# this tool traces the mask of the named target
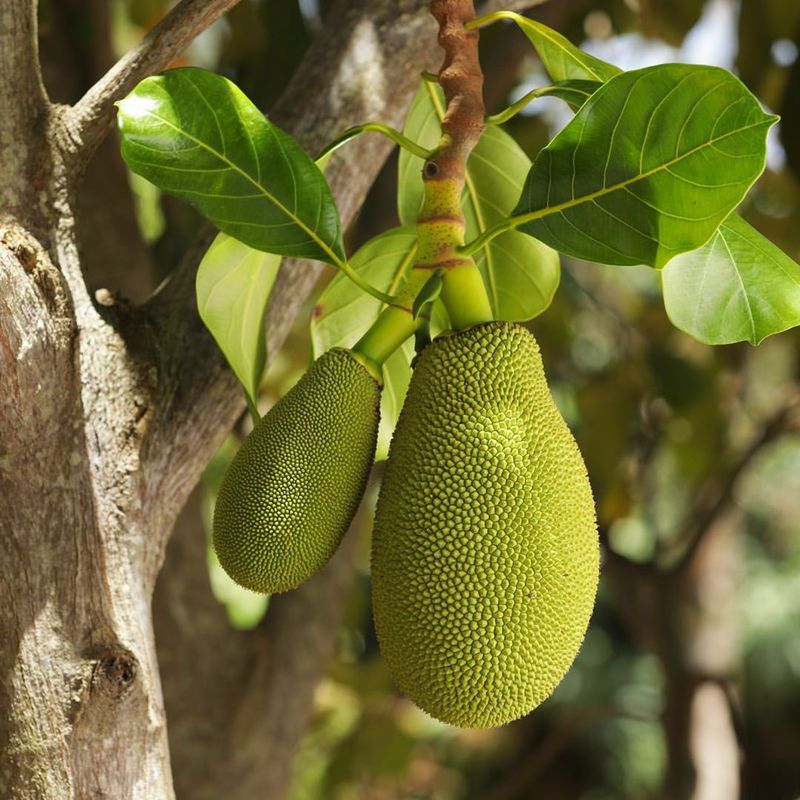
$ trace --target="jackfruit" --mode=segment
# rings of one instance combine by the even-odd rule
[[[212,541],[222,567],[239,584],[254,591],[269,594],[293,589],[320,569],[336,550],[354,515],[363,494],[375,453],[379,418],[380,385],[367,369],[345,349],[335,348],[322,355],[292,389],[260,420],[232,461],[224,477],[215,506]]]
[[[434,339],[419,355],[391,446],[377,506],[372,555],[374,621],[382,653],[398,686],[425,711],[442,721],[464,727],[496,727],[528,713],[550,695],[575,658],[589,622],[598,582],[599,551],[592,493],[580,453],[548,390],[538,346],[529,331],[513,323],[491,322]]]

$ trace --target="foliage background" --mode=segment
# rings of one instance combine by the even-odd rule
[[[357,519],[361,555],[335,659],[317,694],[315,714],[295,763],[292,800],[369,798],[592,799],[682,797],[687,763],[700,771],[694,798],[796,798],[800,796],[800,442],[793,405],[798,393],[798,333],[793,331],[752,346],[706,347],[672,328],[662,309],[657,273],[646,268],[608,268],[567,260],[553,307],[531,324],[543,351],[552,390],[582,449],[596,496],[606,557],[597,609],[579,659],[553,697],[532,716],[497,731],[461,731],[433,722],[395,691],[379,656],[369,611],[369,527],[380,471],[377,467],[364,512]],[[539,6],[535,16],[606,60],[627,68],[673,60],[718,64],[734,70],[782,121],[771,142],[767,171],[742,210],[747,219],[796,259],[800,256],[800,2],[796,0],[563,0]],[[125,172],[112,141],[92,164],[80,198],[94,221],[101,208],[110,254],[124,236],[133,256],[102,287],[139,301],[168,274],[201,223],[191,209]],[[245,0],[195,43],[183,61],[221,71],[268,111],[322,23],[327,4],[292,0]],[[110,24],[116,51],[121,53],[165,12],[165,0],[113,0],[105,4],[50,0],[41,7],[42,50],[51,98],[71,102],[114,55],[97,46],[96,26]],[[499,24],[481,34],[488,111],[494,112],[545,77],[521,32]],[[284,350],[273,360],[261,389],[262,412],[299,377],[310,358],[307,309]],[[396,155],[387,164],[349,237],[349,249],[395,223]],[[506,127],[532,155],[566,119],[557,103],[542,100]],[[233,587],[209,557],[212,582],[235,627],[259,625],[267,602]],[[234,435],[209,467],[196,518],[208,521],[216,486],[236,444]],[[68,70],[46,66],[60,46],[77,54]],[[140,231],[122,230],[131,201],[136,205]],[[101,246],[87,256],[90,280],[93,266],[108,263]],[[120,182],[130,181],[133,193],[115,191]]]

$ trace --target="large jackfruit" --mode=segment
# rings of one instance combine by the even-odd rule
[[[519,325],[494,321],[436,339],[420,353],[392,444],[377,507],[372,560],[374,618],[380,646],[396,682],[420,707],[443,722],[466,727],[485,727],[503,724],[527,713],[551,694],[576,656],[590,618],[598,582],[599,554],[592,494],[581,455],[548,390],[537,343],[531,334]]]
[[[261,593],[281,592],[297,586],[321,568],[336,550],[361,500],[375,453],[379,418],[380,387],[364,366],[344,349],[332,349],[319,358],[295,386],[262,418],[235,456],[223,480],[216,503],[213,527],[213,544],[222,567],[238,584]]]

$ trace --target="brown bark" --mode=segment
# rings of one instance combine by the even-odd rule
[[[148,612],[149,599],[160,546],[149,512],[157,499],[141,496],[137,467],[136,403],[147,391],[116,333],[105,323],[86,298],[78,297],[37,241],[17,227],[8,226],[2,236],[0,283],[0,369],[5,379],[0,417],[3,464],[0,474],[0,529],[6,556],[0,565],[0,628],[3,640],[0,690],[1,796],[12,798],[66,798],[76,796],[169,797],[171,783],[160,689]],[[63,271],[76,271],[75,254],[66,235],[56,243]]]
[[[49,170],[46,136],[50,108],[38,67],[38,46],[36,34],[36,13],[34,0],[9,0],[0,7],[0,108],[3,112],[0,118],[0,184],[3,192],[0,210],[0,221],[22,210],[34,225],[40,226],[44,224],[42,200],[37,191],[43,182],[41,178],[38,187],[27,179],[33,174],[46,175]]]

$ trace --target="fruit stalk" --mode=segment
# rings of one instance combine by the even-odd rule
[[[484,126],[483,77],[478,58],[478,31],[465,29],[465,24],[475,18],[473,0],[432,0],[430,10],[440,27],[438,41],[446,54],[438,76],[447,105],[440,142],[425,162],[423,169],[424,199],[418,220],[418,248],[411,274],[395,302],[383,311],[374,325],[354,347],[354,352],[379,371],[383,361],[419,327],[422,321],[414,318],[412,311],[414,299],[433,271],[440,268],[445,270],[441,296],[455,330],[462,330],[494,318],[482,277],[472,257],[460,254],[457,249],[464,245],[465,222],[461,205],[468,157],[481,136]]]
[[[418,221],[419,250],[414,270],[445,269],[441,298],[449,312],[453,329],[460,330],[494,318],[482,279],[473,259],[458,252],[457,248],[464,243],[465,222],[461,205],[467,159],[484,130],[483,77],[478,56],[478,33],[465,29],[465,24],[475,17],[472,0],[431,0],[431,13],[439,24],[439,43],[446,54],[438,76],[445,95],[446,111],[442,124],[442,139],[423,167],[424,200]]]

